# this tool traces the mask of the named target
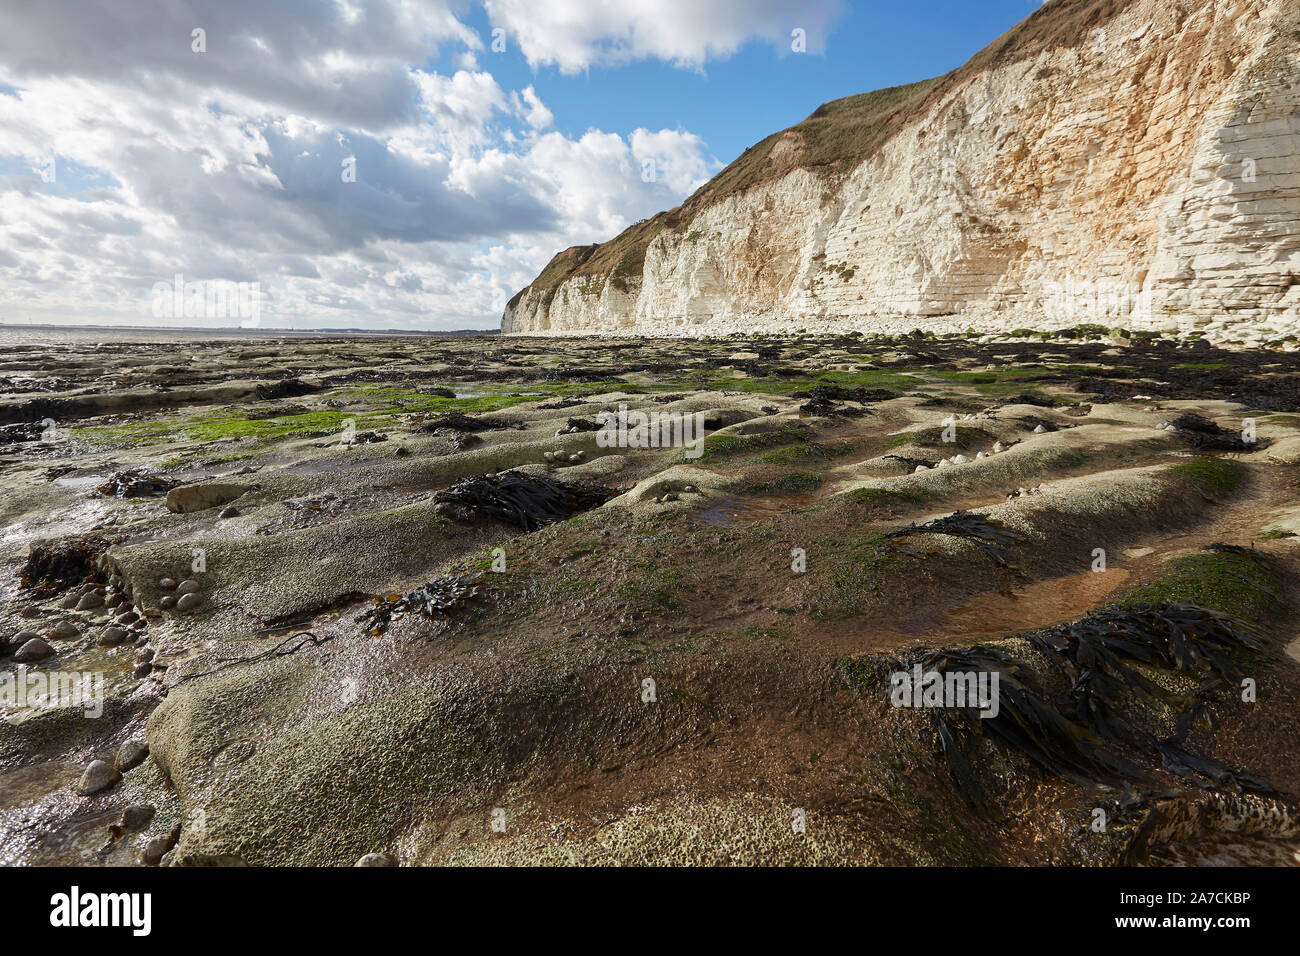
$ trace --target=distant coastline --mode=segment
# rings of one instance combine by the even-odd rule
[[[414,337],[442,338],[500,334],[497,328],[435,331],[396,329],[294,329],[230,327],[196,328],[158,326],[92,325],[72,325],[41,323],[22,324],[0,321],[0,341],[9,344],[47,344],[57,341],[82,341],[109,338],[123,340],[154,341],[176,339],[221,339],[238,337],[263,340],[290,338],[336,338]]]

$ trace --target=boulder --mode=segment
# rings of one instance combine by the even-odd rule
[[[222,506],[238,498],[248,490],[248,486],[230,483],[204,483],[177,487],[168,492],[165,503],[168,510],[174,513],[187,513],[205,510]]]

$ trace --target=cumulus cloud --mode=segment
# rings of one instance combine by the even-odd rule
[[[508,299],[561,247],[606,239],[636,220],[678,203],[719,168],[701,138],[690,131],[637,129],[625,136],[592,128],[575,137],[556,130],[553,113],[533,86],[509,90],[481,66],[482,41],[453,14],[461,5],[403,0],[301,0],[283,5],[239,0],[108,0],[94,4],[49,2],[0,11],[0,318],[149,323],[151,287],[174,276],[260,283],[266,324],[444,328],[491,325]],[[596,5],[557,3],[550,21],[525,5],[491,2],[488,13],[518,36],[536,26],[557,43],[550,60],[527,45],[529,60],[572,70],[606,57],[658,57],[682,65],[724,54],[754,37],[779,40],[786,26],[775,3],[748,4],[748,20],[723,3],[713,12],[646,4],[584,20]],[[805,19],[810,48],[833,9],[814,2]]]
[[[829,28],[847,7],[842,0],[804,0],[796,5],[782,0],[621,0],[616,3],[598,0],[484,0],[493,23],[507,30],[532,66],[554,65],[571,74],[595,65],[616,65],[642,59],[661,59],[679,65],[700,68],[707,60],[728,57],[752,39],[768,42],[785,51],[791,50],[795,31],[802,31],[806,53],[822,53]]]

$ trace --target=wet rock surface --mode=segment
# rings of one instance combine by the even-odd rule
[[[6,444],[1,558],[13,599],[0,610],[0,674],[99,675],[103,717],[86,721],[83,697],[0,707],[0,862],[186,864],[531,863],[1113,864],[1145,860],[1279,859],[1300,841],[1286,820],[1299,790],[1300,680],[1294,620],[1300,413],[1293,352],[1088,332],[1072,337],[789,336],[727,341],[456,339],[271,338],[266,358],[233,359],[247,341],[186,339],[195,363],[168,373],[137,368],[158,342],[68,343],[30,356],[90,363],[108,387],[74,402],[57,389],[12,397],[10,414],[37,398],[56,403],[65,438]],[[1003,733],[890,703],[890,673],[913,658],[954,670],[999,670],[1034,694],[1007,691]],[[1019,716],[1053,714],[1089,733],[1123,731],[1104,752],[1127,765],[1106,798],[1110,835],[1086,836],[1098,780],[1060,735],[1018,739]],[[1172,608],[1161,641],[1101,612],[1116,605]],[[213,487],[242,488],[233,516],[218,502],[173,511],[167,504]],[[1217,649],[1205,641],[1217,614],[1252,641]],[[68,800],[110,802],[104,821],[85,833]],[[643,429],[607,429],[621,407],[646,416]],[[167,403],[138,400],[154,377],[171,386]],[[1247,705],[1235,678],[1255,680],[1260,693]],[[1227,829],[1256,818],[1246,840]],[[345,443],[344,433],[388,439]]]

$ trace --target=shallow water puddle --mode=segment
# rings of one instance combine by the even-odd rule
[[[1038,582],[1010,591],[982,594],[935,617],[931,615],[922,616],[904,623],[899,629],[913,635],[941,634],[945,637],[975,637],[1016,633],[1072,620],[1089,612],[1120,587],[1129,576],[1128,570],[1113,567],[1103,572],[1087,572]]]
[[[120,807],[90,811],[79,810],[83,800],[72,793],[72,785],[78,778],[81,768],[76,762],[62,760],[51,760],[0,772],[0,867],[19,864],[79,866],[109,861],[97,852],[108,836],[108,827],[121,815]],[[118,845],[120,852],[110,861],[118,865],[130,864],[129,853],[125,841]]]
[[[698,515],[708,524],[726,527],[752,523],[772,516],[791,513],[812,504],[818,497],[812,494],[790,494],[771,496],[737,496],[723,498],[701,510]]]
[[[16,720],[72,698],[76,706],[97,710],[110,698],[128,696],[138,684],[133,673],[135,665],[131,644],[111,648],[91,645],[82,650],[63,653],[44,662],[29,665],[21,672],[15,664],[0,670],[0,681],[5,682],[6,692],[0,696],[0,720]],[[19,687],[20,677],[25,686]]]
[[[78,489],[97,486],[104,483],[108,476],[104,474],[90,474],[92,475],[65,476],[54,479],[51,484],[60,487],[74,489]]]

